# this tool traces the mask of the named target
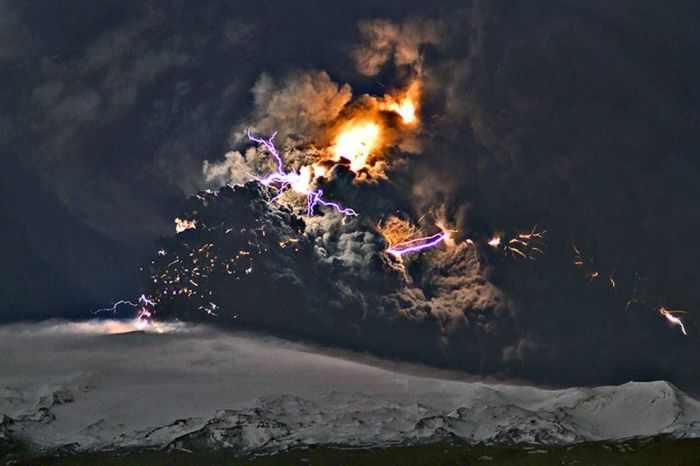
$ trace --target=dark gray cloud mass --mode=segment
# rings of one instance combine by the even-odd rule
[[[697,385],[698,345],[693,323],[700,305],[695,285],[700,281],[700,200],[698,150],[700,51],[699,13],[694,3],[568,1],[442,2],[436,9],[421,2],[353,2],[353,6],[283,2],[185,4],[180,2],[124,3],[69,2],[65,4],[0,2],[0,75],[7,84],[0,91],[0,143],[3,148],[3,219],[7,276],[2,289],[9,305],[0,318],[19,318],[74,306],[79,309],[137,287],[132,271],[155,236],[163,234],[185,198],[202,187],[241,181],[235,174],[257,156],[241,143],[244,127],[307,139],[339,112],[351,92],[383,93],[383,85],[402,84],[419,75],[422,83],[422,129],[409,151],[397,153],[391,180],[361,189],[344,185],[342,174],[329,182],[328,191],[356,204],[370,220],[380,217],[383,210],[398,208],[416,216],[435,208],[460,229],[458,236],[482,239],[499,229],[509,231],[538,224],[549,230],[547,254],[535,263],[502,260],[483,248],[477,255],[465,242],[400,266],[382,252],[386,245],[370,221],[335,222],[330,215],[307,221],[262,203],[265,193],[251,185],[191,199],[183,208],[193,216],[238,231],[268,222],[275,235],[302,235],[298,255],[272,253],[228,296],[222,283],[211,283],[219,305],[243,324],[384,354],[485,373],[501,373],[550,382],[588,383],[664,377],[689,386]],[[652,310],[659,305],[689,310],[687,339]],[[590,282],[572,265],[574,244],[601,278]],[[280,239],[241,235],[225,247],[238,248],[253,238],[262,249]],[[200,318],[192,304],[173,303],[179,316]],[[168,245],[178,249],[182,234]],[[192,238],[203,246],[208,238]]]

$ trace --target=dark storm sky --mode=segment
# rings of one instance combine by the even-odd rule
[[[170,233],[172,219],[186,196],[200,188],[202,161],[220,158],[229,148],[229,134],[252,110],[251,88],[263,71],[279,77],[294,69],[325,69],[336,82],[349,82],[356,92],[383,92],[379,81],[388,76],[366,77],[357,72],[348,50],[361,39],[356,26],[360,19],[386,18],[395,21],[434,19],[449,39],[441,50],[425,49],[425,60],[446,92],[425,106],[445,116],[431,155],[416,162],[416,171],[428,182],[445,182],[446,190],[434,194],[469,204],[471,227],[520,226],[540,222],[557,235],[561,252],[574,240],[603,259],[606,267],[647,276],[655,297],[674,307],[700,308],[696,286],[700,277],[700,200],[698,146],[700,123],[700,16],[693,2],[603,2],[575,1],[427,2],[388,1],[326,2],[246,2],[0,1],[0,53],[1,243],[0,320],[87,315],[90,309],[139,292],[136,270],[159,234]],[[537,281],[556,281],[556,270],[550,275],[511,284],[513,294],[551,290]],[[514,280],[504,271],[503,283]]]

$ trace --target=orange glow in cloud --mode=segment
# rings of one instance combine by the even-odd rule
[[[389,246],[392,246],[409,240],[417,236],[417,228],[407,220],[401,219],[392,215],[385,220],[381,222],[377,226],[378,229],[386,239]]]
[[[369,156],[375,152],[379,147],[381,142],[381,132],[379,123],[371,121],[365,121],[356,123],[351,121],[342,128],[334,144],[334,153],[337,158],[344,158],[350,161],[350,169],[356,172],[365,167],[367,164]]]
[[[382,110],[394,112],[400,116],[403,124],[410,125],[417,123],[418,119],[416,115],[419,98],[419,81],[414,81],[406,90],[397,97],[390,95],[385,96],[378,106]]]
[[[331,150],[334,160],[347,159],[350,163],[350,169],[356,173],[365,169],[371,176],[383,176],[382,167],[377,162],[381,161],[383,151],[394,144],[406,131],[413,131],[418,123],[419,83],[415,80],[407,89],[396,94],[390,94],[380,97],[365,96],[362,100],[362,106],[349,110],[345,117],[341,117],[331,130],[332,138]],[[386,116],[392,113],[396,115],[398,124],[392,122],[392,118]]]

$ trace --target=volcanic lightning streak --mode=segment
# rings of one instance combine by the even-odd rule
[[[441,232],[428,237],[423,237],[399,243],[392,246],[387,249],[386,252],[395,256],[396,257],[400,257],[406,254],[420,251],[431,248],[445,241],[448,235],[446,232]]]
[[[109,308],[104,308],[96,310],[93,314],[98,314],[102,312],[109,312],[116,313],[119,306],[126,305],[136,308],[140,308],[135,319],[137,328],[142,329],[150,323],[153,314],[149,308],[156,306],[156,302],[150,299],[144,294],[142,294],[136,303],[129,300],[120,300],[116,302]]]
[[[325,201],[322,197],[323,193],[323,189],[317,189],[319,190],[310,192],[307,196],[307,215],[312,215],[314,208],[317,204],[333,208],[338,212],[345,215],[350,216],[355,216],[359,215],[352,209],[348,208],[343,208],[338,204],[333,202]]]
[[[269,139],[260,138],[252,135],[248,131],[247,135],[250,140],[264,146],[275,160],[277,167],[276,171],[259,180],[263,185],[268,186],[272,184],[278,184],[279,195],[272,199],[275,200],[287,189],[291,187],[295,191],[307,197],[307,216],[312,216],[315,208],[319,204],[333,209],[340,214],[347,216],[358,216],[357,212],[350,208],[345,208],[334,202],[323,200],[323,189],[312,190],[306,187],[301,173],[295,172],[285,172],[283,166],[283,160],[281,156],[274,145],[273,140],[277,133],[273,133]]]
[[[664,307],[659,308],[659,313],[665,317],[671,323],[680,327],[683,334],[687,336],[686,330],[682,322],[679,318],[674,315],[674,313],[685,313],[685,311],[675,311],[669,310]]]
[[[129,300],[120,300],[114,303],[111,307],[99,309],[94,312],[94,314],[98,314],[104,312],[109,312],[116,313],[119,306],[124,305],[128,305],[135,308],[137,307],[146,305],[155,306],[156,304],[155,302],[149,299],[143,294],[142,294],[136,303]]]
[[[104,312],[112,312],[113,314],[117,312],[118,307],[122,305],[128,305],[132,307],[138,307],[138,304],[134,303],[129,300],[120,300],[116,302],[111,306],[112,307],[98,309],[92,313],[97,314]]]

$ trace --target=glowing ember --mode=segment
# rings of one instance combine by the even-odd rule
[[[498,248],[501,244],[501,238],[499,235],[495,235],[488,241],[488,245],[494,248],[494,249]]]
[[[544,254],[542,249],[545,245],[544,241],[547,231],[539,231],[536,225],[530,232],[524,233],[519,233],[505,244],[505,250],[515,256],[517,256],[525,259],[534,260],[540,255]]]
[[[186,230],[196,228],[196,221],[194,220],[190,220],[177,218],[175,219],[175,223],[176,233],[180,233]]]
[[[584,263],[584,259],[582,254],[575,244],[572,244],[575,253],[574,260],[574,266],[578,268],[579,268],[583,267]]]
[[[357,172],[367,165],[368,158],[373,151],[377,149],[380,141],[380,128],[378,124],[370,121],[348,124],[340,133],[337,138],[334,147],[334,152],[337,158],[344,158],[350,161],[350,170]]]
[[[669,310],[664,307],[659,308],[659,313],[665,317],[671,323],[680,327],[683,334],[687,336],[685,328],[681,320],[673,314],[681,313],[685,313],[685,311],[677,311]]]

